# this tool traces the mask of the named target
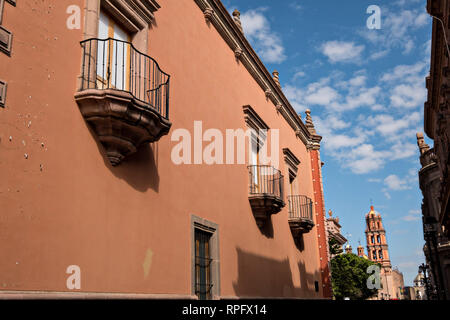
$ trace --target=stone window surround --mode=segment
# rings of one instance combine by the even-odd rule
[[[210,254],[212,259],[211,264],[211,281],[213,284],[211,295],[212,295],[213,300],[220,299],[220,263],[219,240],[219,225],[215,223],[199,217],[192,214],[191,217],[191,293],[194,297],[195,295],[195,230],[199,229],[206,232],[211,233],[210,244]]]
[[[98,27],[100,15],[100,10],[104,10],[108,14],[114,18],[123,28],[131,34],[131,42],[136,49],[147,55],[148,47],[148,35],[149,29],[154,19],[153,12],[157,11],[160,7],[156,0],[86,0],[85,4],[84,13],[85,19],[84,23],[83,38],[84,40],[98,37]],[[78,82],[78,88],[81,89],[82,85],[82,77],[81,79],[82,70],[81,70]],[[96,59],[94,56],[89,58]]]
[[[5,28],[1,26],[2,22],[4,6],[4,3],[7,2],[14,6],[16,6],[16,1],[14,0],[0,0],[0,39],[3,39],[1,44],[0,42],[0,50],[9,56],[11,55],[12,41],[12,33]]]
[[[12,41],[12,33],[2,26],[0,24],[0,39],[5,39],[5,41],[2,40],[0,43],[0,50],[9,56],[11,55]]]
[[[16,5],[16,0],[0,0],[0,26],[2,22],[3,13],[4,3],[7,2],[11,4],[11,5],[15,7]]]
[[[264,145],[267,138],[266,132],[271,129],[269,127],[262,119],[250,105],[243,106],[243,111],[245,115],[244,118],[247,127],[254,131],[251,136],[252,143],[256,143],[259,150]]]
[[[5,107],[6,98],[6,94],[7,84],[5,81],[1,80],[0,81],[0,107]]]
[[[285,162],[291,171],[297,175],[298,170],[298,166],[301,162],[294,154],[289,148],[283,148],[283,150],[284,158]]]

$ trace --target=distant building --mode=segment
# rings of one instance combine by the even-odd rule
[[[426,300],[428,297],[426,295],[424,280],[424,277],[422,273],[418,273],[414,280],[414,288],[413,286],[415,300]]]
[[[396,299],[401,300],[405,299],[404,294],[404,281],[403,274],[398,269],[394,267],[392,271],[393,295],[390,299]]]
[[[422,273],[418,273],[413,282],[414,282],[414,286],[405,286],[403,291],[404,297],[404,299],[409,300],[427,300],[427,299],[424,282],[424,277]]]
[[[365,217],[366,221],[366,228],[367,256],[364,254],[364,250],[361,245],[358,248],[358,256],[365,257],[374,262],[380,264],[381,268],[381,274],[380,272],[382,288],[378,291],[377,300],[404,299],[403,291],[404,285],[403,274],[396,268],[393,269],[389,258],[388,245],[385,231],[380,213],[376,212],[371,205],[369,213],[367,213]]]
[[[407,300],[419,300],[421,299],[417,299],[416,296],[414,287],[408,286],[406,286],[405,285],[403,295],[404,293],[404,299]]]
[[[368,259],[368,256],[364,253],[364,249],[363,246],[359,245],[357,249],[357,252],[358,256],[363,258]]]
[[[332,210],[328,210],[329,217],[326,221],[326,229],[328,234],[328,238],[331,239],[335,239],[342,249],[342,247],[347,241],[347,240],[341,233],[341,226],[339,222],[339,218],[337,217],[333,217],[332,214]]]
[[[352,251],[352,246],[349,244],[347,244],[345,248],[345,252],[346,254],[350,254],[354,253]]]

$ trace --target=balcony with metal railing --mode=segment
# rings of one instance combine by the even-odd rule
[[[170,76],[161,70],[157,62],[151,57],[137,50],[131,43],[111,38],[105,39],[92,38],[81,42],[82,52],[82,66],[79,89],[75,97],[84,118],[91,126],[101,142],[112,165],[117,165],[127,156],[137,151],[140,145],[157,141],[164,135],[168,134],[171,126],[169,119],[169,90]]]
[[[249,201],[258,226],[262,227],[272,214],[275,214],[281,211],[285,204],[283,200],[283,176],[279,170],[267,165],[248,165],[249,175]]]
[[[288,195],[289,211],[289,224],[292,232],[294,236],[309,232],[314,226],[313,213],[313,203],[311,199],[303,195]]]

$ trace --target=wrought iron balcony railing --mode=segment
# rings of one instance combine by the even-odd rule
[[[269,195],[282,199],[283,197],[283,176],[279,170],[271,166],[265,165],[248,165],[249,172],[250,186],[250,195],[256,195],[260,194]]]
[[[289,219],[299,219],[313,221],[313,204],[311,199],[305,196],[301,195],[288,195],[289,211]]]
[[[169,89],[170,75],[162,71],[156,61],[149,56],[138,51],[131,43],[124,41],[110,38],[106,39],[100,39],[92,38],[81,42],[83,53],[81,90],[94,89],[99,89],[101,90],[110,89],[128,92],[136,99],[143,103],[146,107],[154,109],[165,119],[169,119]]]

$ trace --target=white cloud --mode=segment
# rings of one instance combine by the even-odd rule
[[[286,58],[282,41],[278,34],[272,31],[268,20],[263,13],[267,8],[260,8],[258,9],[252,9],[241,14],[241,21],[245,35],[248,39],[255,47],[262,60],[269,63],[282,63]]]
[[[289,6],[294,9],[298,11],[303,9],[302,5],[298,2],[300,1],[296,1],[296,2],[289,3],[291,4]]]
[[[380,81],[392,86],[389,98],[392,106],[398,108],[404,108],[408,109],[422,107],[426,99],[427,91],[425,87],[425,77],[428,72],[426,63],[422,62],[411,65],[397,65],[394,69],[387,72],[381,76]]]
[[[402,217],[402,220],[407,221],[417,221],[421,219],[422,212],[420,211],[422,210],[410,210],[408,215]]]
[[[294,81],[298,79],[298,78],[302,78],[302,77],[306,76],[306,73],[302,71],[298,71],[294,74],[293,79]]]
[[[416,144],[414,144],[407,142],[400,141],[395,144],[391,146],[390,151],[391,149],[391,154],[389,158],[389,160],[393,160],[406,159],[412,157],[417,157],[418,155],[418,149]]]
[[[391,103],[394,107],[405,108],[415,108],[422,105],[426,101],[427,91],[424,86],[418,86],[406,85],[402,84],[395,87],[392,91],[391,98],[390,96]]]
[[[418,81],[424,81],[424,77],[427,72],[426,70],[427,64],[423,62],[419,62],[412,65],[400,65],[396,66],[393,70],[390,70],[383,74],[380,80],[384,82],[391,82],[393,83],[399,81],[410,83],[414,83]]]
[[[331,108],[337,111],[346,111],[355,109],[359,107],[365,106],[369,106],[375,104],[377,100],[377,96],[380,94],[381,88],[377,86],[371,88],[361,87],[357,88],[353,87],[350,91],[345,98],[345,100],[340,102],[336,102],[330,105]]]
[[[305,98],[306,103],[313,105],[320,105],[327,106],[339,96],[337,91],[332,88],[328,86],[324,87],[321,87],[316,90],[313,92],[308,92]]]
[[[369,116],[365,122],[365,125],[375,129],[377,131],[384,136],[394,136],[398,134],[400,130],[407,129],[412,125],[417,124],[421,121],[421,116],[419,112],[414,112],[403,117],[396,119],[390,114],[379,114],[375,116]]]
[[[378,170],[378,169],[382,168],[385,162],[384,158],[384,152],[380,151],[376,151],[372,144],[363,144],[351,150],[348,154],[349,161],[344,165],[350,168],[353,173],[359,174],[363,174]]]
[[[364,50],[364,45],[357,45],[353,42],[335,41],[329,41],[321,45],[321,51],[324,55],[328,57],[328,58],[331,63],[342,62],[348,62],[357,63],[361,61],[361,55]]]
[[[409,189],[411,188],[407,185],[407,181],[405,180],[400,179],[397,175],[390,175],[384,179],[384,182],[387,187],[391,190],[397,190],[395,191]]]
[[[328,149],[328,150],[332,150],[339,149],[346,147],[352,147],[356,146],[360,144],[364,141],[364,137],[352,137],[345,135],[331,135],[324,140],[324,143]]]
[[[413,185],[416,181],[417,179],[417,175],[416,170],[413,168],[408,171],[408,173],[405,177],[401,178],[394,174],[392,174],[388,176],[384,179],[384,183],[389,190],[397,191],[406,190],[412,189]]]
[[[388,49],[384,49],[386,50],[382,50],[371,54],[369,58],[371,60],[377,60],[384,57],[388,54],[389,54],[390,50]]]

